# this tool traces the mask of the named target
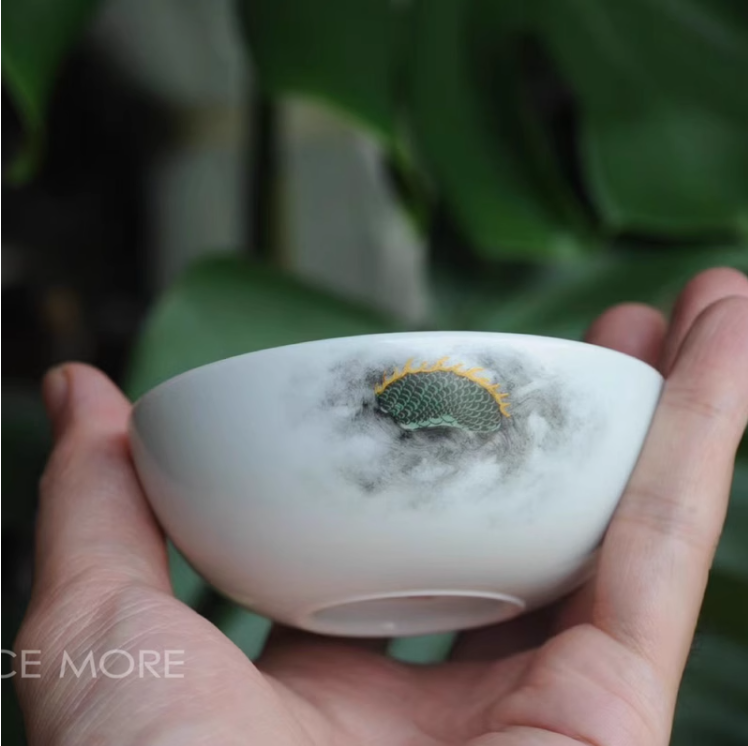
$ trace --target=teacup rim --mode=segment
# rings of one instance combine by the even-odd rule
[[[269,347],[229,356],[191,368],[168,378],[156,384],[140,395],[133,403],[133,412],[152,396],[173,384],[211,368],[217,367],[239,359],[291,348],[308,347],[336,343],[387,340],[407,340],[411,338],[428,338],[443,337],[507,339],[518,340],[530,340],[559,347],[572,347],[581,348],[598,353],[605,357],[617,356],[638,364],[653,372],[663,381],[664,377],[656,367],[634,356],[624,352],[583,341],[550,336],[525,333],[459,330],[426,330],[418,331],[384,332],[323,338]]]

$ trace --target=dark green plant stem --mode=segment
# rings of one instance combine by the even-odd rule
[[[275,266],[281,266],[281,242],[278,228],[279,208],[279,173],[278,112],[276,102],[264,91],[257,89],[252,95],[251,117],[252,121],[250,155],[249,201],[250,207],[248,219],[250,223],[247,231],[248,243],[247,250],[250,256]]]

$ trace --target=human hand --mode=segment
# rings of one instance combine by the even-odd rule
[[[479,746],[667,746],[675,702],[727,504],[735,452],[748,419],[748,280],[738,272],[718,268],[698,276],[683,290],[669,325],[653,308],[630,304],[610,309],[593,324],[586,340],[631,354],[659,367],[668,380],[644,449],[603,543],[594,579],[562,603],[504,624],[460,634],[448,663],[414,668],[383,657],[384,641],[331,639],[276,626],[256,666],[214,626],[172,596],[165,541],[140,488],[129,458],[126,430],[130,404],[100,372],[71,363],[48,374],[43,388],[57,443],[42,481],[37,533],[36,571],[32,598],[15,650],[41,650],[39,678],[15,677],[31,745],[146,744],[156,746],[212,744],[435,746],[440,743]],[[79,666],[90,650],[97,662],[109,650],[124,650],[138,660],[140,651],[184,650],[181,677],[59,675],[65,654]]]

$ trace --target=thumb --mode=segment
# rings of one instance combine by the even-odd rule
[[[40,484],[40,499],[37,525],[35,589],[67,581],[82,571],[169,588],[168,568],[164,539],[145,498],[131,463],[127,433],[130,404],[112,382],[98,370],[82,364],[66,364],[50,371],[43,382],[43,396],[55,435],[55,446]]]

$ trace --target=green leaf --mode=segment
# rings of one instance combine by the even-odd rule
[[[392,331],[396,326],[373,313],[283,275],[270,268],[252,264],[230,255],[199,262],[192,266],[155,307],[137,344],[131,367],[127,389],[130,396],[137,397],[160,382],[192,368],[231,356],[266,348],[323,338]]]
[[[745,82],[748,77],[748,18],[734,0],[594,0],[569,0],[565,2],[542,0],[534,24],[577,95],[583,117],[581,136],[587,183],[606,223],[616,230],[637,230],[660,234],[692,235],[722,230],[737,232],[744,226],[748,210],[748,98],[745,94]]]
[[[2,39],[2,70],[3,80],[14,100],[26,128],[26,146],[8,174],[11,179],[21,179],[26,177],[35,164],[40,148],[46,108],[60,64],[89,21],[98,0],[6,0],[3,10]]]
[[[626,110],[629,98],[638,90],[645,96],[670,96],[692,101],[702,101],[708,107],[737,121],[748,123],[748,99],[745,95],[745,82],[748,71],[748,19],[741,0],[633,0],[623,3],[616,0],[538,0],[534,20],[587,107],[611,112]]]
[[[687,235],[731,229],[737,233],[748,218],[748,127],[739,125],[709,109],[664,99],[616,117],[591,117],[585,132],[588,180],[608,224],[615,229],[639,230],[662,235]]]
[[[323,101],[353,116],[387,138],[392,134],[394,123],[397,44],[397,20],[392,3],[387,0],[328,0],[322,3],[311,0],[240,0],[241,18],[259,74],[261,83],[275,93],[307,95]]]
[[[748,652],[748,546],[744,538],[748,535],[748,456],[739,454],[736,464],[730,503],[725,525],[713,566],[701,614],[699,627],[704,631],[721,635],[743,645]],[[748,437],[743,441],[748,444]]]
[[[222,632],[252,660],[256,659],[261,653],[271,627],[271,622],[265,618],[241,608],[231,607],[225,618],[219,622]]]
[[[727,528],[722,537],[715,559],[714,567],[721,572],[737,577],[742,577],[748,593],[748,544],[745,539],[748,534],[748,452],[748,435],[743,438],[743,448],[738,454],[736,461],[730,504],[726,523]],[[744,631],[748,634],[748,623]]]
[[[738,746],[748,741],[748,650],[745,644],[741,645],[719,636],[708,634],[698,636],[687,667],[679,697],[671,746]]]
[[[169,570],[174,594],[178,599],[189,606],[194,607],[205,592],[206,584],[175,546],[169,542],[168,547]]]
[[[402,662],[414,664],[429,664],[447,658],[453,645],[455,635],[451,633],[443,633],[396,639],[391,642],[388,647],[388,655],[394,659]]]
[[[499,297],[492,301],[483,296],[468,316],[468,328],[476,330],[523,333],[579,339],[593,319],[607,308],[621,302],[643,302],[666,308],[672,302],[685,283],[700,271],[716,266],[730,266],[748,272],[748,247],[738,246],[695,250],[680,249],[611,253],[563,271],[552,268],[530,284],[519,287],[511,297]]]
[[[482,12],[488,7],[480,1],[416,0],[412,12],[406,114],[417,154],[434,177],[451,212],[479,251],[484,257],[518,256],[524,258],[572,257],[590,250],[594,244],[580,237],[580,217],[561,186],[562,182],[540,127],[524,99],[519,80],[519,53],[516,34],[519,18],[502,26],[500,12]],[[509,12],[513,4],[504,2],[501,6]]]

